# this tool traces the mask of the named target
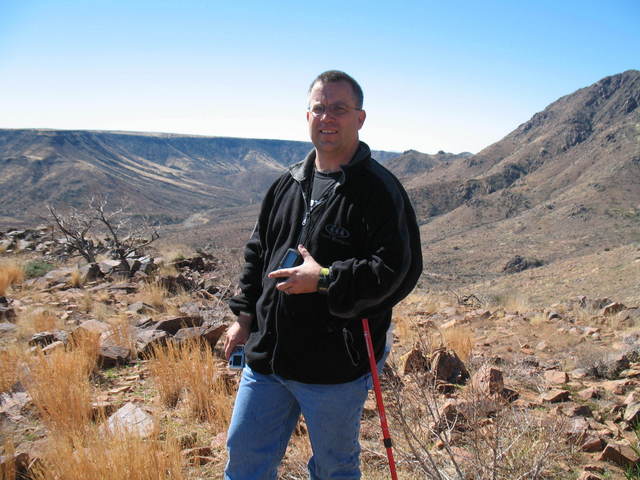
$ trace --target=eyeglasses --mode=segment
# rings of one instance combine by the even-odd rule
[[[351,107],[343,104],[334,104],[326,106],[322,104],[316,104],[307,108],[307,110],[316,118],[321,118],[325,113],[335,117],[340,117],[345,115],[352,110],[359,111],[363,109],[359,108]]]

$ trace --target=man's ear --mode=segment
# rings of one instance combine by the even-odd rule
[[[358,118],[359,122],[358,129],[361,129],[363,125],[366,118],[366,111],[362,110],[361,109],[358,113]]]

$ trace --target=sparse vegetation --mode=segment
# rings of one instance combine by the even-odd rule
[[[27,262],[24,268],[24,272],[27,279],[35,278],[43,276],[55,268],[55,265],[45,261],[41,260],[32,260]]]
[[[215,358],[210,348],[201,342],[197,341],[188,341],[178,344],[170,343],[163,347],[154,348],[149,363],[149,369],[156,385],[163,404],[170,407],[175,406],[180,398],[182,393],[187,394],[185,400],[190,412],[195,418],[207,421],[211,426],[219,431],[227,427],[231,412],[231,390],[219,372]]]
[[[12,345],[4,349],[0,350],[0,393],[9,391],[15,383],[19,380],[20,374],[20,369],[24,362],[25,358],[25,353],[18,345]]]
[[[182,468],[182,459],[178,442],[173,437],[162,440],[156,437],[144,439],[137,435],[120,432],[113,432],[93,427],[69,436],[55,436],[49,443],[43,462],[35,468],[34,476],[35,480],[66,480],[89,479],[130,480],[153,480],[164,479],[181,480],[185,478]]]
[[[22,282],[24,278],[24,270],[16,261],[5,261],[0,264],[0,296],[5,296],[9,288]]]
[[[87,336],[76,342],[75,346],[68,349],[57,349],[46,355],[40,352],[30,361],[30,373],[27,383],[27,388],[43,422],[59,436],[65,436],[77,434],[85,429],[91,418],[91,407],[92,389],[89,379],[89,375],[95,367],[97,346],[96,340]]]

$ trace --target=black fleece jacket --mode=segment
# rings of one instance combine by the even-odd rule
[[[245,265],[239,283],[241,292],[229,301],[233,313],[247,312],[254,315],[250,338],[245,347],[246,359],[251,368],[263,374],[275,373],[286,378],[306,383],[333,384],[351,381],[368,372],[370,367],[360,318],[369,318],[376,359],[380,359],[384,351],[385,335],[391,320],[392,307],[413,289],[422,271],[422,259],[419,232],[414,212],[405,190],[394,176],[371,157],[369,147],[362,142],[349,164],[343,166],[341,178],[313,209],[309,209],[309,194],[313,177],[315,151],[311,152],[304,161],[296,164],[273,184],[264,198],[256,227],[245,249]],[[287,248],[295,248],[302,243],[320,265],[331,268],[331,279],[327,294],[316,293],[287,295],[275,289],[277,279],[268,279],[267,273],[276,270]]]

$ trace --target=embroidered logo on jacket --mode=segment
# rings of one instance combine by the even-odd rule
[[[324,228],[326,233],[328,233],[332,240],[338,239],[342,240],[346,239],[350,237],[350,232],[343,227],[337,225],[331,224],[327,224]]]

